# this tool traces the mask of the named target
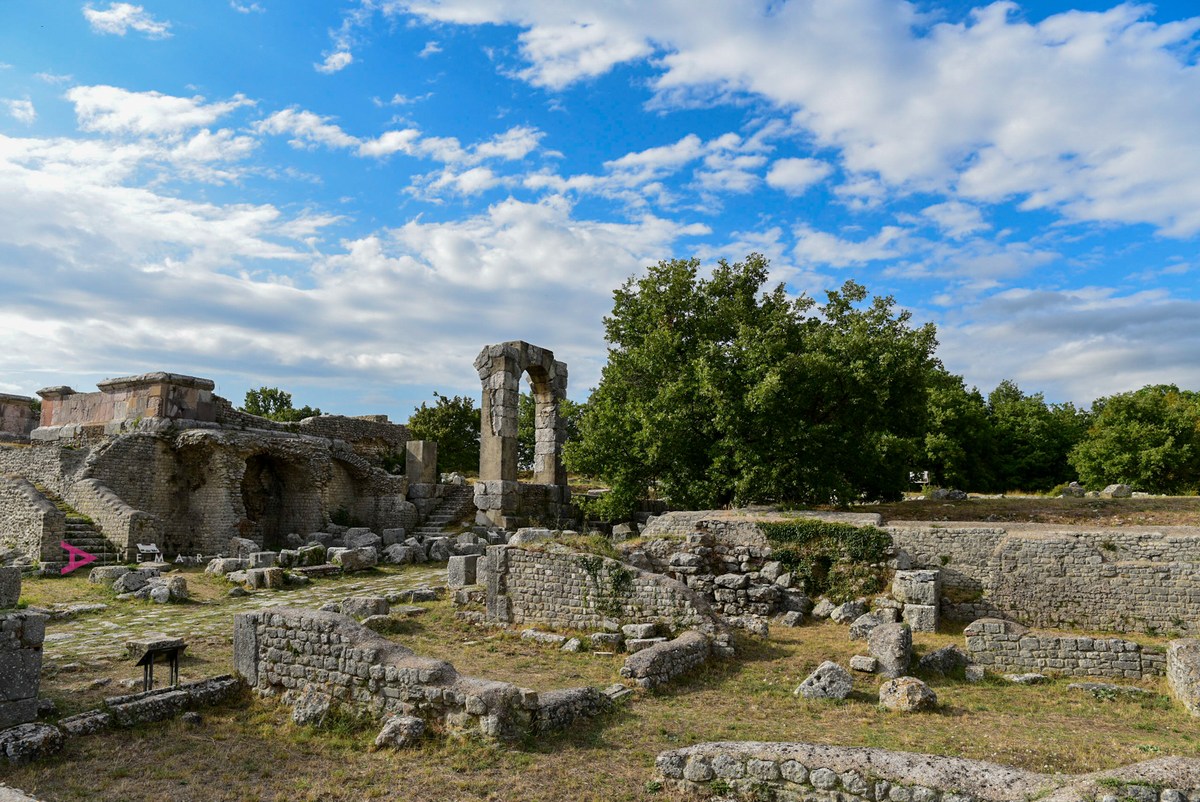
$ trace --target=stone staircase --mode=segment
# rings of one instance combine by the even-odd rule
[[[413,535],[423,540],[427,538],[443,536],[446,527],[461,520],[470,512],[474,512],[474,485],[469,483],[463,486],[450,486],[447,493],[442,497],[440,502],[421,523]]]
[[[57,507],[66,516],[66,530],[63,540],[82,551],[95,555],[97,559],[90,565],[118,565],[124,562],[121,554],[116,546],[104,536],[91,519],[81,514],[61,498],[44,486],[35,484],[36,489],[49,501]],[[52,564],[45,562],[44,567],[60,568],[67,565],[67,553],[63,550],[62,555],[63,559]]]

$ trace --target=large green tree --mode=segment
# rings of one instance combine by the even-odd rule
[[[722,261],[703,279],[698,260],[668,260],[650,268],[644,277],[631,279],[614,293],[614,309],[605,322],[610,357],[580,423],[579,439],[567,446],[568,465],[574,470],[603,478],[612,486],[611,511],[623,512],[650,486],[682,506],[712,506],[770,499],[845,503],[862,498],[897,498],[906,486],[924,434],[926,387],[937,365],[932,355],[936,342],[933,326],[912,327],[908,313],[896,311],[892,298],[869,298],[866,289],[849,281],[819,306],[810,298],[790,299],[781,284],[765,292],[769,264],[761,255],[753,254],[735,265]]]
[[[988,395],[988,407],[996,449],[993,466],[996,490],[1046,490],[1074,478],[1075,472],[1068,463],[1067,456],[1071,450],[1083,437],[1088,425],[1088,414],[1071,404],[1048,404],[1041,393],[1025,394],[1014,381],[1004,380]]]
[[[306,418],[321,415],[321,409],[307,406],[294,408],[291,394],[274,387],[261,387],[256,390],[246,391],[242,411],[279,422],[297,422]]]
[[[992,468],[996,453],[995,438],[987,404],[981,393],[975,388],[967,389],[961,377],[945,371],[935,371],[928,390],[927,425],[920,468],[929,472],[931,482],[937,486],[983,491],[993,488],[995,484]]]
[[[1093,418],[1085,436],[1071,451],[1070,460],[1083,483],[1095,489],[1111,483],[1124,483],[1148,492],[1167,493],[1193,492],[1200,488],[1200,394],[1181,390],[1174,385],[1153,385],[1134,391],[1097,399],[1093,405]]]
[[[413,413],[408,422],[410,437],[420,440],[435,440],[438,444],[438,464],[441,471],[478,472],[480,457],[480,411],[470,397],[448,397],[435,392],[435,405],[429,406],[423,402]]]

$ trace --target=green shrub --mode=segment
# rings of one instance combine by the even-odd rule
[[[807,593],[812,596],[825,595],[836,603],[879,592],[885,587],[885,565],[892,543],[888,533],[874,527],[861,527],[812,519],[799,519],[794,521],[763,523],[761,527],[773,550],[774,558],[801,580]]]

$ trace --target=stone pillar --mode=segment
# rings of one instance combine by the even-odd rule
[[[438,483],[437,464],[437,442],[430,440],[409,440],[406,444],[406,475],[409,485],[420,484],[434,484]]]
[[[0,730],[36,720],[46,615],[16,610],[0,611]],[[0,567],[0,608],[15,606],[20,594],[20,569]]]

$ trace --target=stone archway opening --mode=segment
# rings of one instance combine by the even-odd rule
[[[305,511],[309,505],[307,497],[311,495],[311,488],[298,467],[270,454],[256,454],[247,458],[241,485],[241,495],[247,521],[253,531],[242,535],[261,543],[265,550],[278,550],[286,546],[286,535],[291,532],[298,532],[305,528]]]

